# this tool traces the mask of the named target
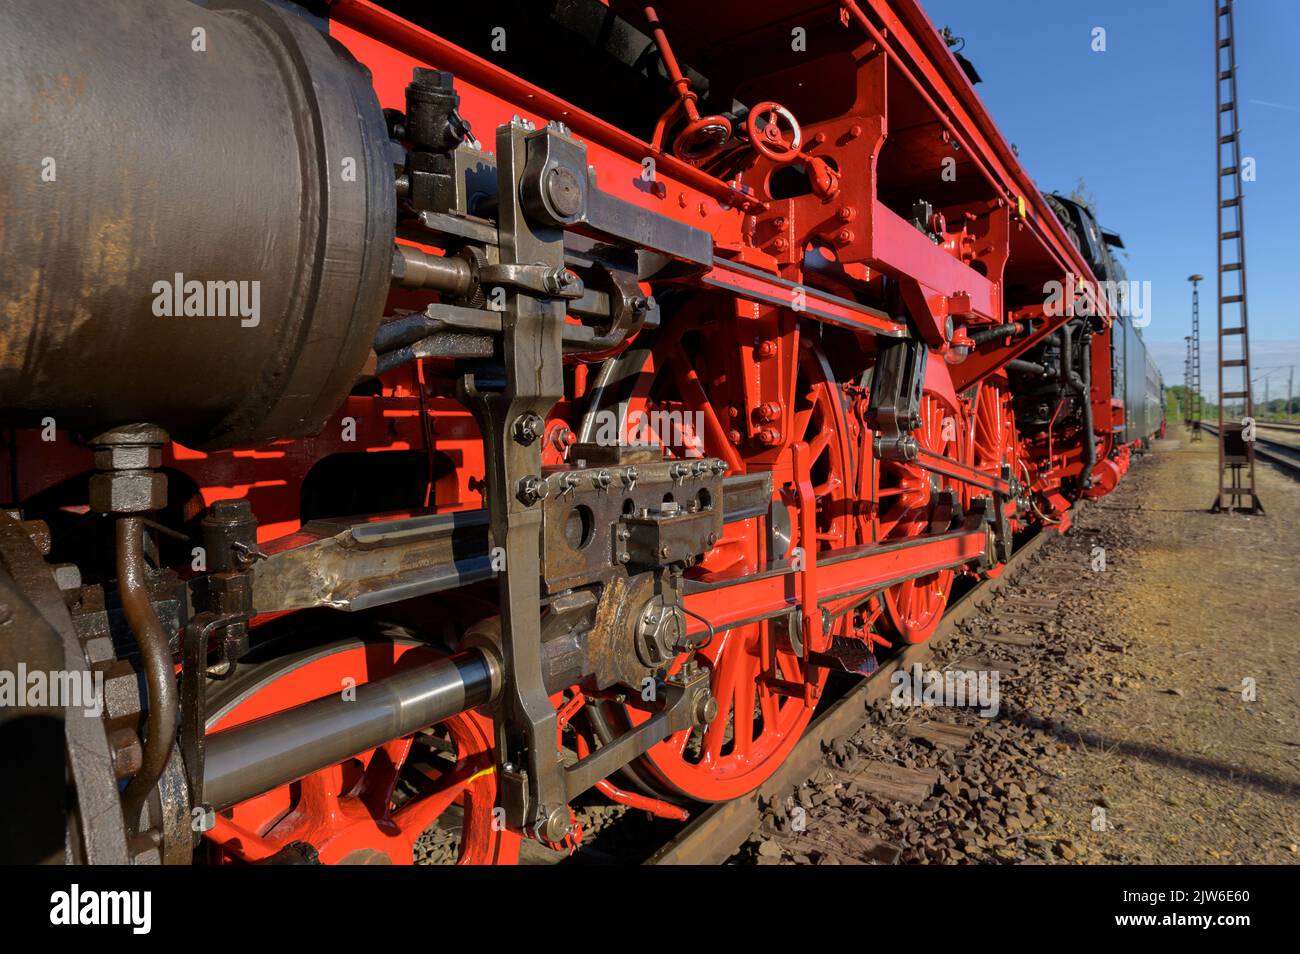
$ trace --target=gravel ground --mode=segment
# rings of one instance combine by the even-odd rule
[[[1215,444],[1169,441],[1135,465],[1116,492],[1085,510],[1067,536],[1051,541],[999,599],[941,648],[931,668],[999,669],[1000,707],[996,718],[983,718],[970,708],[877,707],[864,729],[835,746],[824,769],[785,799],[768,806],[763,827],[732,860],[741,864],[817,863],[1272,863],[1297,861],[1296,803],[1300,788],[1300,695],[1296,681],[1300,611],[1300,485],[1265,465],[1259,473],[1266,518],[1207,514],[1215,482]],[[873,781],[873,769],[890,765],[933,777],[909,800]],[[968,727],[946,743],[912,736],[925,722]]]

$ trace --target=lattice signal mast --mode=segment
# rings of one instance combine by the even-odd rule
[[[1185,417],[1192,441],[1200,441],[1202,437],[1201,425],[1202,407],[1200,365],[1199,296],[1198,284],[1203,279],[1203,275],[1193,274],[1187,279],[1193,284],[1192,299],[1192,332],[1188,339],[1188,349],[1185,388]]]
[[[1233,0],[1213,0],[1215,13],[1216,156],[1218,261],[1218,326],[1219,464],[1218,489],[1210,511],[1262,513],[1263,508],[1256,491],[1253,431],[1246,431],[1246,421],[1253,419],[1247,310],[1246,257],[1238,101]],[[1239,342],[1239,356],[1228,357],[1227,350]],[[1231,421],[1228,407],[1241,408]]]

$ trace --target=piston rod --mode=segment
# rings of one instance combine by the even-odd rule
[[[263,793],[492,700],[500,692],[500,666],[487,650],[476,649],[358,686],[352,700],[336,694],[208,736],[203,783],[203,803],[216,811]]]

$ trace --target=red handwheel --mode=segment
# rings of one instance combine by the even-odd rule
[[[802,129],[792,113],[785,107],[773,101],[764,101],[753,107],[746,116],[746,130],[751,143],[762,156],[778,163],[792,163],[800,155],[802,144]]]

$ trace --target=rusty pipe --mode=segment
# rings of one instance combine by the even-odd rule
[[[170,644],[148,594],[144,553],[144,519],[137,516],[121,516],[116,523],[116,564],[120,597],[124,613],[140,651],[148,698],[148,732],[144,743],[141,767],[123,793],[123,810],[127,824],[133,831],[137,828],[145,798],[158,782],[167,766],[176,738],[179,704]]]

